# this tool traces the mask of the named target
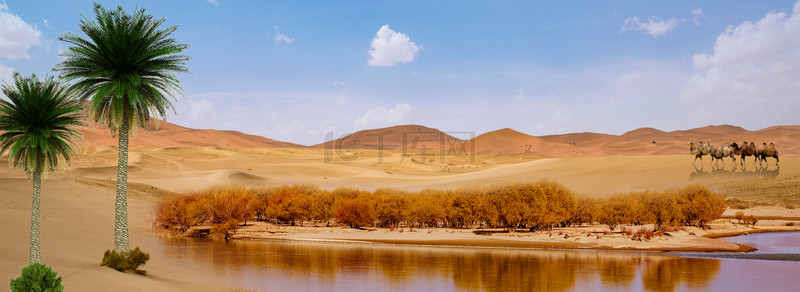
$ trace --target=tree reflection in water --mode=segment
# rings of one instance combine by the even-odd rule
[[[608,288],[661,291],[672,291],[683,285],[697,289],[707,287],[719,269],[719,260],[673,257],[632,253],[555,250],[523,250],[411,247],[300,243],[276,241],[218,241],[187,239],[167,240],[163,251],[168,258],[184,258],[191,262],[209,266],[219,276],[242,284],[251,289],[276,289],[294,287],[304,287],[310,290],[342,290],[349,287],[387,290],[452,289],[474,291],[569,291],[582,288]],[[637,283],[637,274],[641,275]]]

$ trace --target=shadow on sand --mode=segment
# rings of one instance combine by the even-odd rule
[[[734,164],[732,169],[726,169],[723,167],[717,167],[712,164],[708,171],[704,171],[704,166],[701,165],[699,168],[693,164],[695,171],[690,173],[689,180],[693,180],[713,178],[762,178],[775,179],[780,173],[780,167],[779,165],[772,169],[768,166],[750,165],[748,168],[748,165],[741,166]]]

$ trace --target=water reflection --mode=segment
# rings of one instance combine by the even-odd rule
[[[699,290],[704,290],[719,270],[719,262],[702,261],[696,258],[674,258],[671,260],[666,260],[658,261],[647,266],[644,275],[644,289],[652,291],[674,291],[679,284],[685,283],[688,287]]]
[[[631,286],[636,275],[637,266],[642,262],[640,258],[619,259],[611,258],[604,259],[600,259],[598,267],[599,269],[599,274],[602,282],[608,286],[620,287]]]
[[[162,252],[169,258],[182,258],[190,262],[210,267],[216,275],[242,284],[243,288],[278,290],[456,290],[479,291],[564,291],[596,289],[672,291],[679,287],[705,290],[720,268],[720,261],[715,259],[685,258],[634,253],[544,250],[496,250],[484,249],[408,247],[299,243],[275,241],[231,241],[227,242],[189,239],[176,239],[167,241]]]

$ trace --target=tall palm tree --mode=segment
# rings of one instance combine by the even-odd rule
[[[63,34],[58,39],[72,45],[61,55],[67,58],[55,67],[63,79],[76,82],[71,86],[82,100],[90,100],[90,109],[94,121],[108,124],[112,135],[117,134],[119,139],[118,171],[116,187],[115,214],[115,251],[130,251],[128,227],[127,205],[128,145],[132,127],[146,127],[152,115],[157,115],[165,119],[167,110],[174,110],[170,98],[182,90],[174,73],[189,72],[185,64],[190,58],[181,54],[188,46],[170,37],[179,28],[175,26],[159,29],[166,19],[155,19],[143,9],[136,10],[131,16],[120,6],[115,10],[107,10],[99,4],[94,4],[95,21],[85,18],[80,21],[80,28],[88,39],[72,33]]]
[[[30,263],[41,263],[41,256],[39,230],[41,184],[43,172],[56,170],[61,159],[69,164],[70,158],[75,152],[73,147],[75,139],[80,139],[80,133],[74,128],[83,124],[83,116],[80,112],[82,108],[79,101],[70,97],[67,87],[57,82],[51,77],[40,80],[34,75],[25,78],[16,72],[13,76],[13,85],[5,84],[1,87],[8,100],[0,99],[0,154],[9,151],[9,163],[14,167],[24,169],[33,182],[32,206],[30,234]]]

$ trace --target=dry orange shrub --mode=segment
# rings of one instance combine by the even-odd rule
[[[197,198],[196,196],[184,196],[162,203],[157,212],[156,219],[156,224],[164,228],[180,232],[184,232],[192,226],[197,225],[196,218],[190,212],[190,207],[194,205]]]
[[[346,224],[354,228],[372,225],[374,219],[371,207],[367,203],[360,201],[352,200],[341,204],[337,209],[336,212],[337,221],[343,224]]]
[[[385,227],[390,227],[394,228],[398,227],[401,222],[407,221],[409,214],[408,210],[409,202],[409,193],[389,188],[379,188],[372,193],[372,208],[374,211],[378,226]]]
[[[163,228],[183,232],[195,225],[213,225],[213,233],[226,238],[240,223],[249,219],[266,220],[286,224],[302,224],[306,222],[336,223],[360,227],[367,226],[396,227],[505,228],[512,232],[521,227],[532,230],[549,229],[553,227],[599,223],[609,225],[612,229],[618,225],[656,224],[657,229],[684,224],[702,226],[720,216],[725,207],[724,197],[698,185],[662,192],[633,192],[597,199],[577,195],[564,185],[548,180],[531,182],[462,188],[451,190],[426,189],[415,192],[407,192],[389,188],[380,188],[372,192],[349,188],[338,188],[328,192],[313,185],[288,185],[250,189],[236,186],[214,187],[183,197],[164,202],[158,210],[155,223]]]
[[[163,228],[180,232],[184,232],[193,226],[212,225],[212,235],[226,238],[233,232],[240,223],[252,218],[255,214],[252,194],[248,189],[240,186],[223,186],[210,188],[185,197],[181,197],[165,202],[160,206],[156,215],[156,224]]]
[[[720,217],[726,208],[726,203],[723,195],[713,193],[708,188],[698,185],[691,185],[686,187],[662,192],[633,192],[615,195],[607,199],[599,199],[596,204],[594,215],[599,223],[608,225],[613,231],[613,227],[620,224],[639,225],[651,223],[655,225],[658,230],[669,226],[684,225],[694,225],[700,227],[705,227],[707,223]]]

